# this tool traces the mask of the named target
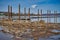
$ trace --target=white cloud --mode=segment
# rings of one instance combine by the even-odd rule
[[[37,7],[37,5],[33,5],[30,7],[35,8]]]

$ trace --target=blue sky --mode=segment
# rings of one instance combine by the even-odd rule
[[[23,10],[25,6],[26,7],[28,11],[28,8],[31,8],[31,13],[37,13],[37,9],[42,9],[45,14],[47,10],[51,10],[53,13],[54,10],[58,10],[56,11],[60,12],[60,0],[0,0],[0,11],[7,11],[8,9],[8,5],[12,6],[13,8],[13,12],[17,13],[18,11],[18,5],[20,2],[21,8],[21,12],[25,11]]]

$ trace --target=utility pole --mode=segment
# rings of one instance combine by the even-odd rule
[[[54,11],[54,29],[55,29],[57,22],[57,11]]]
[[[40,12],[41,12],[41,21],[42,19],[42,8]]]
[[[49,10],[47,10],[47,26],[49,22]]]
[[[39,20],[39,8],[38,10],[38,22]]]
[[[30,7],[28,10],[28,15],[30,21]]]
[[[26,8],[24,8],[24,10],[25,20],[27,20],[26,17]]]
[[[44,37],[46,38],[47,37],[48,27],[48,9],[47,12],[47,20],[46,24],[45,33]],[[46,39],[45,38],[45,40],[46,40]]]
[[[18,11],[19,21],[20,19],[20,3],[18,7]]]
[[[11,14],[10,12],[11,16],[11,20],[12,18],[12,6],[10,7],[11,9]]]
[[[12,20],[12,6],[10,6],[10,11],[9,9],[10,16],[10,20]]]
[[[11,20],[12,18],[12,6],[9,6],[8,4],[8,19]]]
[[[56,25],[57,21],[57,11],[54,11],[54,22]]]
[[[48,23],[52,22],[51,21],[50,16],[51,12],[52,11],[48,10]]]
[[[8,6],[8,19],[10,19],[10,15],[9,8],[9,4]]]

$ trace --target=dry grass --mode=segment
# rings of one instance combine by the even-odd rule
[[[6,28],[9,32],[10,33],[14,35],[19,36],[25,33],[26,31],[27,33],[27,29],[31,29],[30,33],[31,31],[31,35],[33,35],[33,37],[40,37],[38,36],[43,37],[44,37],[44,36],[46,33],[45,34],[46,29],[46,25],[47,25],[44,21],[43,23],[41,22],[36,21],[38,22],[33,22],[27,21],[29,22],[18,21],[20,20],[14,21],[10,21],[2,20],[1,19],[0,24],[2,24],[6,31]],[[51,24],[47,24],[49,25],[47,30],[49,30],[54,28],[52,24],[50,25]],[[53,34],[56,34],[48,31],[47,31],[47,36],[49,36]],[[58,29],[58,28],[57,27],[57,29]],[[59,34],[60,34],[60,33],[59,32]]]

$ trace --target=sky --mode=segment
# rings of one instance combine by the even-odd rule
[[[24,13],[24,9],[25,7],[27,11],[25,12],[28,12],[28,8],[32,9],[31,10],[31,14],[32,13],[36,14],[38,11],[39,8],[41,10],[42,8],[43,12],[43,13],[47,13],[47,10],[51,10],[52,13],[54,13],[54,11],[58,11],[56,12],[60,13],[60,0],[0,0],[0,12],[7,12],[8,10],[8,5],[12,6],[12,12],[17,13],[18,13],[18,6],[20,3],[21,9],[21,13]],[[58,17],[58,22],[60,22],[60,19]]]
[[[60,0],[0,0],[0,11],[4,11],[7,12],[8,10],[8,5],[12,6],[13,10],[12,8],[13,12],[17,13],[18,11],[18,6],[20,3],[21,7],[21,11],[23,14],[25,6],[27,11],[28,13],[28,8],[31,8],[31,13],[37,13],[37,10],[40,9],[41,10],[42,9],[44,14],[45,13],[46,13],[47,10],[51,10],[52,14],[54,11],[54,10],[58,10],[56,11],[60,12]]]

